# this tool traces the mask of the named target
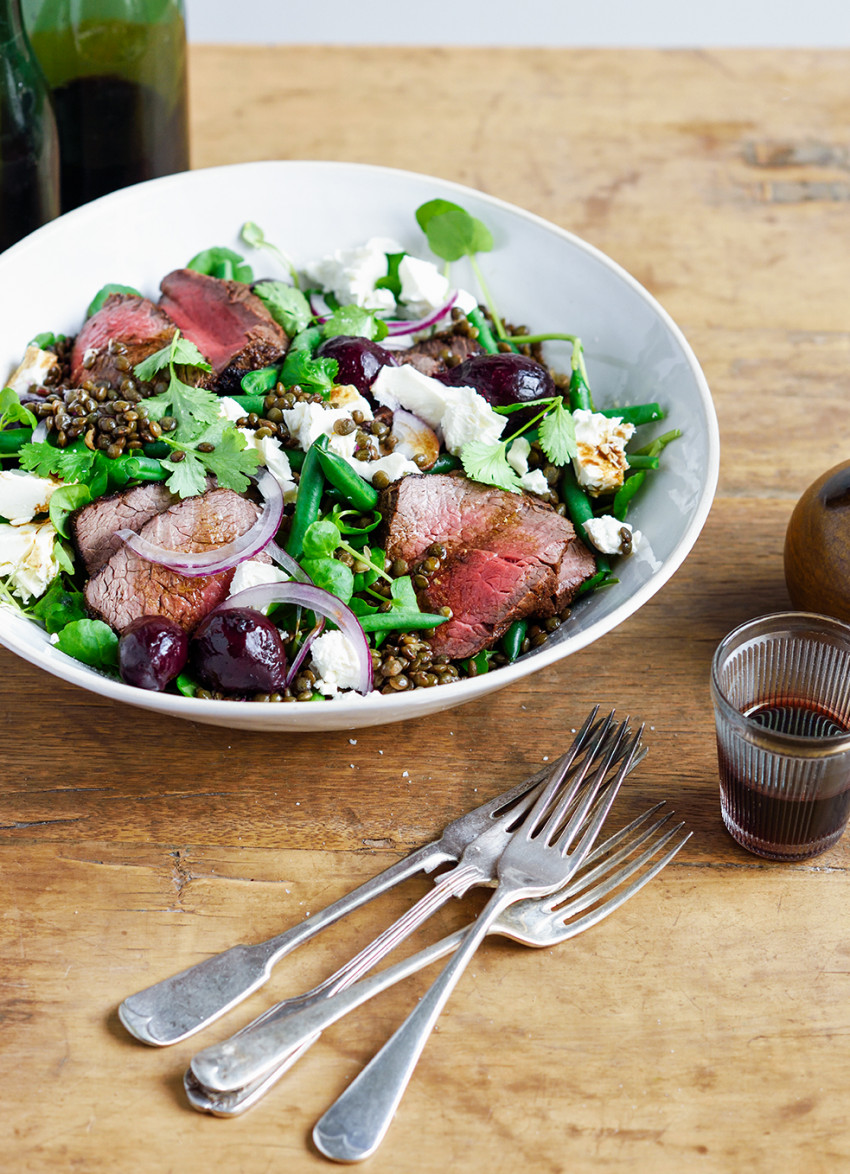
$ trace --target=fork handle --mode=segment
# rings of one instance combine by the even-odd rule
[[[439,976],[401,1026],[321,1118],[314,1128],[313,1139],[317,1147],[326,1157],[343,1162],[363,1161],[376,1151],[387,1131],[428,1038],[453,989],[491,925],[510,901],[497,889],[477,919],[466,933],[461,944]]]

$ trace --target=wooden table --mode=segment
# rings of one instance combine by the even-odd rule
[[[193,153],[196,167],[261,158],[328,158],[396,165],[464,182],[533,210],[601,247],[651,290],[681,325],[702,362],[719,412],[723,448],[719,492],[705,531],[682,569],[651,602],[604,641],[494,697],[432,718],[350,736],[262,736],[155,718],[90,696],[4,653],[2,851],[2,1168],[8,1172],[327,1171],[309,1139],[313,1122],[405,1015],[430,978],[422,974],[332,1029],[268,1099],[246,1116],[226,1122],[193,1113],[182,1098],[181,1074],[199,1042],[219,1038],[216,1029],[170,1049],[150,1050],[128,1038],[115,1017],[121,997],[238,940],[258,940],[300,919],[435,835],[451,817],[536,770],[595,700],[649,722],[651,752],[628,791],[631,805],[669,798],[696,834],[672,867],[613,918],[568,945],[539,953],[491,938],[465,976],[425,1053],[387,1141],[368,1167],[377,1172],[530,1172],[837,1171],[850,1165],[846,1081],[850,960],[848,842],[806,865],[772,865],[740,851],[720,824],[708,670],[715,643],[738,621],[788,604],[780,556],[792,504],[814,476],[847,456],[844,431],[849,359],[847,52],[614,52],[196,48],[191,51]],[[428,887],[414,880],[289,958],[269,986],[225,1021],[232,1030],[277,998],[311,985]],[[462,923],[477,901],[446,909],[428,935]]]

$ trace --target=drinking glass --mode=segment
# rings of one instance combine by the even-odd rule
[[[721,814],[727,830],[740,845],[758,855],[780,861],[803,860],[825,851],[839,840],[850,814],[850,626],[830,617],[801,612],[781,612],[754,619],[733,630],[718,646],[712,663],[711,684],[715,715],[720,781]]]

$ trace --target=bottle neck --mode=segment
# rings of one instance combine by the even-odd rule
[[[24,37],[24,30],[20,0],[0,0],[0,45],[5,45]]]

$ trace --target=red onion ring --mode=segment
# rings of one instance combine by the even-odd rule
[[[388,337],[414,333],[427,328],[435,324],[451,310],[457,300],[458,292],[454,291],[448,301],[438,310],[430,313],[427,317],[417,320],[407,321],[399,320],[388,322]]]
[[[224,545],[211,550],[195,554],[162,547],[148,541],[132,530],[122,529],[115,532],[137,556],[189,577],[208,575],[231,569],[240,563],[251,558],[266,547],[274,538],[281,523],[284,507],[283,492],[278,482],[267,470],[256,479],[257,488],[264,500],[264,506],[259,518],[243,535]]]
[[[318,621],[305,638],[301,646],[287,672],[283,687],[288,687],[296,677],[302,664],[306,657],[313,642],[323,632],[325,625],[325,620],[321,616]]]
[[[311,577],[307,574],[296,560],[272,540],[265,548],[265,552],[285,571],[295,580],[305,583],[313,583]]]
[[[296,582],[265,584],[243,590],[223,601],[215,610],[229,609],[235,607],[246,607],[263,610],[272,603],[292,603],[309,609],[317,614],[333,621],[354,647],[358,661],[358,681],[353,688],[364,696],[372,690],[372,668],[371,653],[367,638],[355,614],[333,594],[311,584]]]

